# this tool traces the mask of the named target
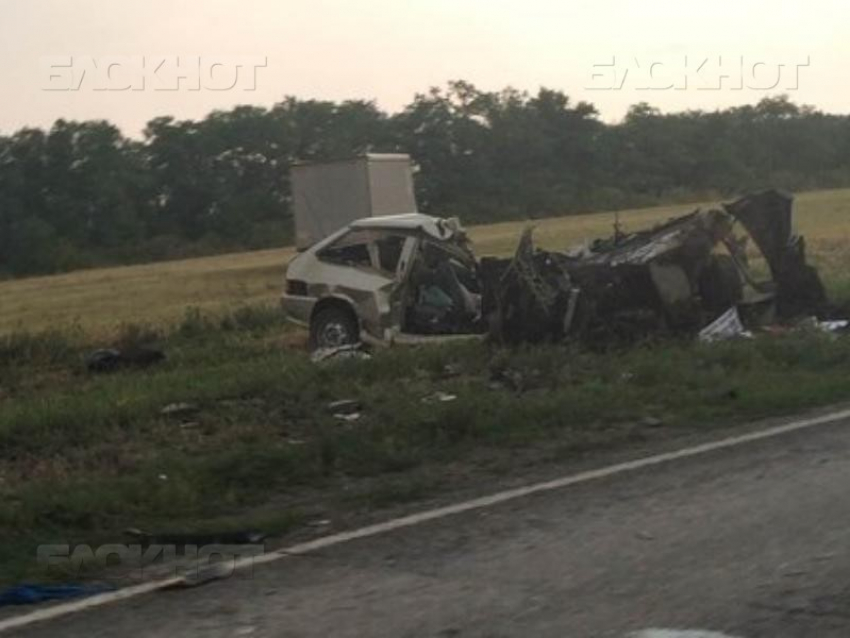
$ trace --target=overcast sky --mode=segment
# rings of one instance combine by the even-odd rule
[[[850,4],[843,0],[714,0],[707,2],[669,0],[228,0],[0,0],[0,133],[7,134],[26,125],[48,127],[57,119],[109,119],[136,137],[150,118],[161,115],[194,118],[239,104],[272,105],[286,95],[326,99],[374,99],[381,107],[394,112],[430,86],[461,78],[489,91],[509,85],[532,92],[543,86],[563,90],[575,100],[593,101],[607,122],[621,118],[630,104],[645,100],[665,111],[752,103],[765,96],[786,92],[795,100],[832,112],[850,112],[847,63],[850,59]],[[219,63],[197,91],[197,77],[176,80],[175,57],[200,61],[201,70]],[[110,69],[110,79],[96,75],[90,62],[103,66],[114,55],[130,59]],[[231,68],[242,59],[239,80],[231,90],[211,90],[230,86]],[[254,91],[245,68],[265,59],[267,66],[256,69]],[[56,60],[70,60],[71,67],[49,70]],[[150,67],[164,62],[155,76]],[[163,90],[178,81],[177,90]],[[715,60],[723,55],[723,69]]]

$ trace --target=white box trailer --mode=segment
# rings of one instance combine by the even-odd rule
[[[414,191],[412,163],[408,154],[367,154],[356,158],[343,161],[299,163],[292,166],[290,176],[293,201],[297,248],[302,251],[355,220],[370,217],[414,213],[418,212]]]

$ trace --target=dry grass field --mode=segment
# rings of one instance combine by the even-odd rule
[[[274,301],[280,293],[285,263],[292,254],[292,249],[270,250],[143,265],[84,271],[61,275],[14,280],[0,283],[0,333],[77,324],[90,332],[109,331],[128,322],[167,323],[183,317],[187,307],[216,312],[248,304]],[[825,277],[832,288],[843,296],[850,291],[850,284],[840,280],[850,266],[850,189],[803,193],[797,196],[796,211],[799,231],[807,236],[813,261],[823,269]],[[582,241],[609,234],[612,230],[613,213],[605,213],[538,220],[536,237],[541,246],[552,249],[561,249]],[[522,221],[474,227],[470,230],[478,255],[511,253],[526,222]],[[622,211],[621,222],[627,230],[637,230],[690,210],[702,203]]]

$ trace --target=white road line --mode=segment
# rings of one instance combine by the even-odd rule
[[[630,635],[630,638],[734,638],[734,637],[715,632],[700,630],[666,630],[652,629]]]
[[[402,517],[354,530],[335,534],[298,544],[259,556],[236,561],[235,568],[242,569],[273,562],[295,555],[301,555],[360,539],[371,537],[476,510],[483,509],[536,494],[558,490],[575,485],[697,456],[844,420],[850,419],[850,408],[840,411],[800,420],[750,433],[718,440],[671,452],[651,456],[524,487],[504,491],[483,497]],[[172,577],[90,597],[82,600],[63,603],[0,621],[0,633],[143,595],[183,583],[182,577]]]

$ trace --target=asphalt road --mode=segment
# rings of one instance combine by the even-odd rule
[[[574,486],[323,550],[319,555],[290,557],[256,569],[250,578],[236,577],[191,590],[155,593],[34,626],[14,634],[29,637],[265,637],[558,637],[623,637],[652,628],[715,631],[735,638],[850,637],[850,423],[837,423]]]

